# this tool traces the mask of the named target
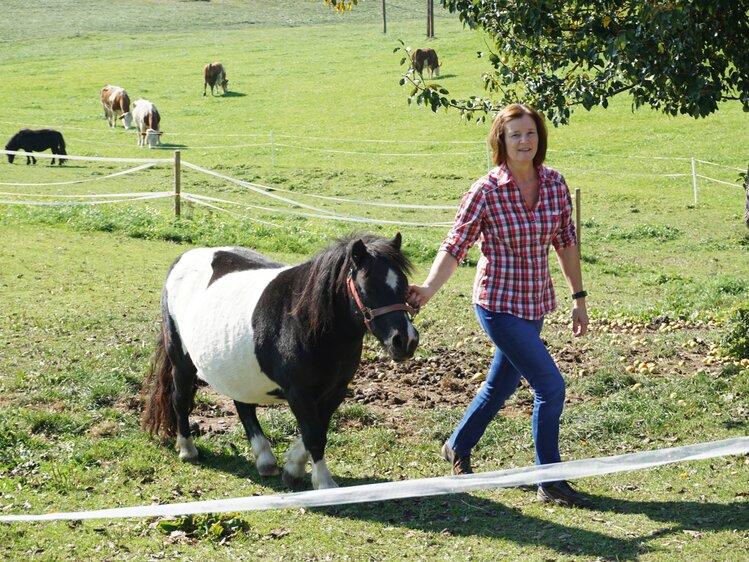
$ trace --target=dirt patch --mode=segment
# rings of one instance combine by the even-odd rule
[[[400,363],[384,358],[363,358],[354,380],[349,387],[344,404],[364,404],[378,414],[382,422],[389,425],[400,426],[399,418],[407,408],[430,409],[441,407],[465,408],[475,395],[482,382],[491,361],[491,357],[470,351],[437,348],[429,358],[418,358]],[[215,393],[209,386],[202,386],[198,392],[211,395],[210,403],[200,402],[191,416],[191,420],[199,433],[224,433],[239,423],[232,401]],[[529,398],[513,400],[512,406],[508,406],[505,416],[529,412],[533,401]],[[522,385],[527,386],[523,380]]]
[[[489,361],[488,357],[479,357],[474,353],[470,354],[464,351],[437,348],[429,358],[418,358],[400,363],[385,358],[363,359],[353,383],[350,385],[346,401],[381,407],[406,406],[426,407],[467,405],[481,382],[478,377],[486,371]]]
[[[358,371],[348,390],[344,404],[364,404],[378,415],[379,422],[389,426],[400,427],[407,410],[411,408],[422,410],[449,407],[463,409],[468,406],[482,383],[491,362],[488,344],[483,350],[440,347],[432,349],[429,357],[417,357],[399,364],[383,356],[363,358]],[[663,359],[657,359],[649,353],[650,343],[643,336],[658,337],[659,325],[641,325],[635,334],[605,334],[591,335],[589,344],[551,346],[550,352],[568,382],[595,374],[600,370],[600,351],[589,347],[617,345],[621,350],[622,371],[631,372],[638,361],[659,361],[658,368],[654,376],[688,374],[704,368],[708,345],[699,338],[695,338],[679,349],[679,353]],[[204,386],[198,392],[213,396],[209,401],[201,401],[191,418],[198,433],[225,433],[239,423],[232,401]],[[523,379],[522,388],[505,407],[503,416],[530,415],[532,408],[532,393]],[[576,395],[573,386],[568,388],[566,402],[572,404],[583,402],[588,397]],[[719,369],[721,363],[717,363],[711,368]]]

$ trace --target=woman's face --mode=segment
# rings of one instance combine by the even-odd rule
[[[504,129],[504,139],[507,155],[507,160],[509,164],[516,163],[523,163],[532,162],[537,152],[538,146],[538,134],[536,124],[533,118],[529,115],[523,115],[523,116],[507,122]]]

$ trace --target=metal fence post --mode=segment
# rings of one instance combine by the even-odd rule
[[[694,202],[694,206],[698,204],[697,184],[696,165],[694,156],[691,159],[691,165],[693,181]]]

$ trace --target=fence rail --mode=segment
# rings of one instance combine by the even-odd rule
[[[0,192],[5,197],[25,197],[33,200],[1,199],[0,204],[13,205],[41,205],[54,206],[116,203],[173,197],[175,216],[181,215],[181,201],[185,200],[218,211],[235,214],[226,207],[242,208],[246,211],[255,210],[326,220],[421,227],[445,227],[451,225],[450,221],[402,221],[364,217],[341,213],[302,202],[299,198],[317,199],[321,201],[373,207],[439,211],[457,210],[457,205],[422,205],[373,201],[301,193],[278,187],[272,187],[245,181],[181,160],[181,150],[176,150],[171,158],[129,158],[65,155],[66,159],[84,161],[136,163],[141,165],[104,176],[60,182],[38,183],[22,183],[0,182],[2,186],[36,187],[70,185],[111,179],[166,164],[173,166],[173,192],[139,192],[92,195],[52,195],[5,192]],[[211,176],[244,188],[280,203],[305,210],[288,210],[248,204],[206,196],[183,190],[183,168]],[[698,165],[741,171],[743,170],[695,158],[671,157],[646,157],[653,160],[669,160],[691,163],[691,173],[653,174],[640,173],[636,175],[656,175],[666,177],[692,177],[694,204],[698,202],[698,179],[722,185],[744,187],[697,172]],[[383,153],[358,151],[319,150],[336,153],[393,156],[435,156],[443,153]],[[573,195],[575,207],[575,221],[581,239],[581,189],[576,189]],[[356,142],[366,142],[383,144],[401,142],[383,139],[356,139]],[[290,144],[274,144],[272,131],[268,146],[280,146],[304,150],[308,148]],[[445,144],[481,146],[485,143],[467,141],[453,141]],[[354,139],[337,139],[320,136],[318,140],[353,143]],[[0,150],[0,154],[11,154],[23,156],[26,152]],[[39,201],[33,199],[59,197],[68,201]],[[291,135],[275,135],[283,138],[312,140],[308,138]],[[40,158],[56,158],[55,154],[33,153]],[[411,143],[441,144],[428,141],[403,141]],[[555,151],[577,155],[588,154],[571,151]],[[633,159],[646,158],[637,156],[620,156]],[[295,198],[290,198],[285,194],[294,194]]]

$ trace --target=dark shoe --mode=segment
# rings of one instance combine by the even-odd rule
[[[473,472],[470,462],[470,455],[462,456],[457,456],[447,440],[443,446],[441,451],[443,456],[452,466],[452,475],[472,474]]]
[[[558,481],[560,482],[549,483],[538,486],[537,495],[537,499],[545,503],[553,503],[563,506],[576,506],[581,507],[589,505],[589,499],[583,494],[576,491],[565,481]]]

